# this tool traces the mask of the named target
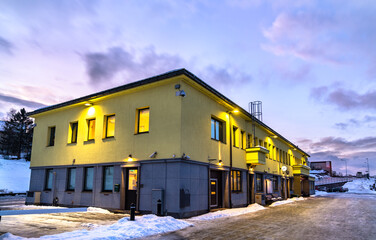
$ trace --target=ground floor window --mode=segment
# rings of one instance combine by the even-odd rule
[[[74,168],[68,168],[68,175],[67,190],[70,191],[74,191],[75,189],[75,183],[76,169]]]
[[[263,192],[264,187],[263,186],[263,178],[262,174],[256,174],[256,191],[261,192]]]
[[[45,190],[50,190],[52,189],[53,173],[53,169],[47,169],[46,172],[45,186]]]
[[[84,175],[85,173],[84,180],[84,191],[92,191],[93,189],[93,179],[94,171],[94,167],[86,167],[85,170]]]
[[[278,177],[277,176],[273,176],[273,189],[274,191],[278,191]]]
[[[103,191],[112,191],[113,189],[113,166],[105,166],[107,167],[103,167]]]
[[[231,171],[231,177],[232,191],[235,192],[241,192],[241,171]]]

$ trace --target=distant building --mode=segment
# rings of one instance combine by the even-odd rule
[[[5,121],[0,120],[0,153],[4,153],[4,148],[2,144],[1,145],[1,140],[4,133],[4,131]]]
[[[363,176],[362,172],[357,172],[356,175],[357,178],[362,178]]]
[[[332,168],[332,166],[331,161],[319,161],[317,162],[310,162],[310,166],[311,170],[322,170],[326,171],[331,177],[333,175]]]

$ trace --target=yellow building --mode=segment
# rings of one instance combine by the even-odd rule
[[[133,202],[139,211],[157,213],[159,199],[161,203],[161,214],[167,214],[179,217],[187,217],[206,212],[212,208],[245,206],[254,202],[262,203],[271,198],[286,198],[292,195],[309,195],[313,188],[307,164],[309,155],[288,140],[185,69],[181,69],[34,111],[28,114],[35,119],[35,124],[31,161],[31,180],[27,203],[51,204],[57,200],[59,205],[80,206],[95,206],[116,209],[128,209]]]

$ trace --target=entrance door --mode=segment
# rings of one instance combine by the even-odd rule
[[[249,174],[249,203],[254,203],[254,183],[253,185],[254,181],[254,176],[253,174]]]
[[[286,199],[286,196],[285,191],[286,193],[285,184],[285,179],[283,178],[281,178],[281,195],[283,199]]]
[[[130,206],[132,203],[136,204],[137,200],[138,179],[138,169],[136,168],[127,168],[126,173],[126,185],[125,208],[126,210],[130,210]]]
[[[217,179],[211,178],[210,181],[210,188],[211,200],[210,207],[216,208],[217,206],[218,208],[218,183]]]

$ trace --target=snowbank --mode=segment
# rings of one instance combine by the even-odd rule
[[[158,217],[154,215],[145,215],[140,217],[136,217],[136,221],[129,221],[128,217],[120,219],[117,223],[111,225],[98,227],[91,230],[80,230],[58,234],[52,235],[48,235],[40,237],[40,239],[56,240],[73,239],[125,239],[139,238],[151,235],[164,233],[181,229],[191,226],[192,224],[182,220],[175,219],[172,217]],[[4,235],[2,239],[17,240],[22,240],[26,238],[19,237],[8,233]]]
[[[11,193],[9,192],[18,193],[25,193],[29,189],[30,175],[30,162],[28,162],[24,159],[16,160],[9,160],[5,159],[0,154],[0,193]]]
[[[266,208],[256,203],[254,204],[252,204],[247,207],[243,208],[237,208],[222,210],[205,214],[195,217],[190,218],[189,220],[208,220],[225,217],[236,216],[253,212],[259,211],[264,209]]]
[[[288,200],[277,201],[269,205],[269,207],[275,207],[275,206],[287,204],[296,202],[297,201],[307,200],[305,198],[301,197],[298,198],[296,197],[293,198],[287,199]]]
[[[112,214],[111,212],[105,209],[94,207],[90,207],[87,209],[87,212],[89,212],[102,213],[107,214]]]
[[[343,187],[348,189],[350,193],[367,193],[376,194],[376,191],[370,190],[370,185],[372,185],[375,183],[375,179],[373,178],[369,178],[371,179],[355,179],[351,182],[347,182]]]
[[[315,190],[315,195],[312,195],[312,197],[319,196],[323,196],[329,194],[327,192],[323,191],[321,191]]]

